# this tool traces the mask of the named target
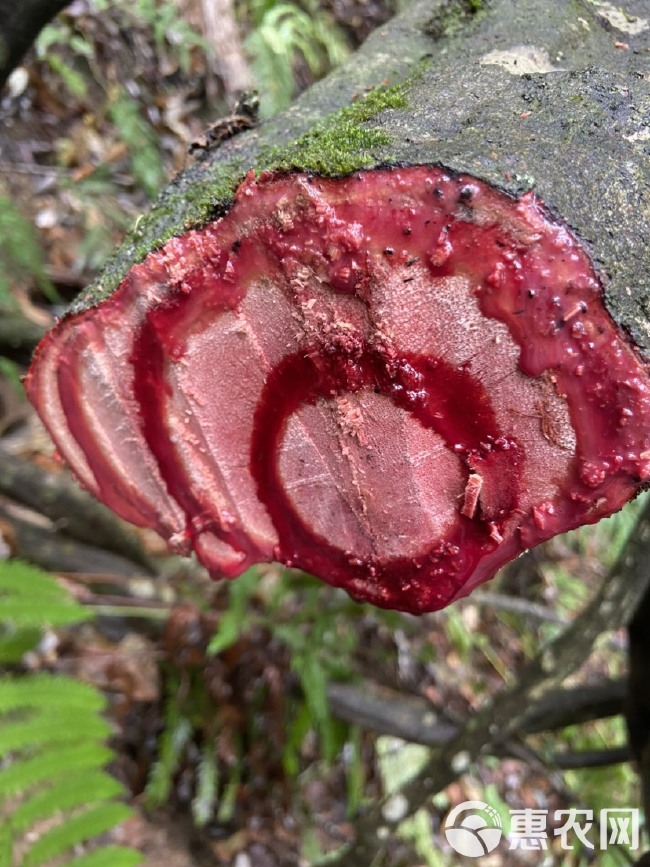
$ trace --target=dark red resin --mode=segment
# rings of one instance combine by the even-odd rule
[[[551,220],[532,193],[517,201],[482,182],[430,167],[373,170],[342,179],[266,174],[245,179],[227,216],[173,240],[133,269],[115,294],[96,307],[65,319],[43,340],[27,379],[28,392],[61,452],[83,484],[128,521],[156,528],[178,552],[193,549],[215,577],[234,577],[253,563],[273,559],[308,570],[360,600],[413,612],[435,610],[466,593],[523,550],[565,530],[610,514],[635,495],[650,475],[650,382],[647,369],[602,306],[601,288],[586,253],[565,227]]]

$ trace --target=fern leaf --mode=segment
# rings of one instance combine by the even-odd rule
[[[35,627],[29,627],[17,629],[13,625],[4,630],[0,631],[0,665],[17,663],[21,660],[25,653],[37,646],[41,637],[41,630]]]
[[[67,599],[71,597],[52,576],[40,569],[19,559],[13,559],[0,563],[0,594],[6,594],[28,596],[34,600],[37,598],[40,602],[43,597],[54,597],[60,599]]]
[[[118,803],[105,803],[91,807],[83,812],[66,819],[65,823],[57,826],[44,833],[31,847],[24,856],[22,867],[37,867],[45,862],[62,854],[76,845],[99,835],[105,832],[126,819],[130,815],[130,811],[125,805]]]
[[[0,867],[12,867],[13,860],[12,857],[12,843],[11,832],[7,824],[3,825],[0,825]]]
[[[67,714],[74,713],[82,713],[97,714],[105,708],[106,702],[102,695],[91,686],[68,677],[43,673],[28,677],[5,677],[0,680],[0,715],[10,713],[24,709],[45,710],[49,713],[63,711]],[[0,727],[3,721],[0,716]]]
[[[70,778],[59,780],[44,790],[38,792],[14,810],[11,819],[11,826],[15,834],[28,830],[37,821],[49,818],[58,812],[70,810],[88,804],[109,800],[123,793],[123,787],[116,779],[101,771],[89,771],[81,774],[74,767],[74,773]]]
[[[0,621],[24,628],[41,628],[47,625],[63,625],[89,619],[94,615],[78,603],[50,575],[35,567],[20,560],[11,560],[0,563]]]
[[[103,740],[110,734],[110,726],[104,720],[97,716],[77,713],[68,717],[61,715],[40,715],[35,718],[0,725],[0,758],[12,751],[36,748],[46,744],[80,742],[92,739]]]
[[[201,758],[198,768],[198,777],[196,795],[192,802],[192,814],[197,827],[205,826],[213,814],[217,796],[218,776],[218,770],[214,750],[214,742],[208,738],[203,746]]]
[[[0,200],[0,260],[4,261],[0,277],[0,302],[7,306],[11,306],[16,303],[10,291],[11,284],[29,277],[35,279],[43,293],[52,301],[61,301],[60,297],[47,277],[43,265],[43,253],[32,225],[20,212],[8,197],[2,196]]]
[[[36,839],[21,860],[21,867],[38,867],[54,858],[62,865],[61,857],[68,853],[66,863],[79,867],[134,867],[143,860],[140,854],[125,847],[109,846],[75,857],[72,848],[109,830],[130,815],[129,809],[114,799],[123,792],[121,784],[102,770],[114,753],[101,743],[110,735],[111,727],[101,716],[106,703],[100,692],[88,685],[67,677],[45,674],[0,677],[0,808],[0,867],[12,867],[15,847]],[[93,616],[45,573],[18,560],[0,564],[0,661],[15,661],[36,644],[44,626],[75,623]],[[51,826],[44,831],[43,821]],[[8,800],[12,809],[9,817]]]
[[[0,619],[5,622],[10,621],[22,627],[33,627],[60,626],[74,623],[89,619],[89,612],[72,601],[64,601],[52,598],[43,600],[42,607],[39,599],[38,603],[33,597],[14,596],[16,597],[0,597]]]
[[[89,740],[71,745],[57,743],[33,756],[15,761],[7,767],[0,771],[0,802],[8,797],[19,795],[39,785],[54,781],[59,777],[86,771],[103,767],[109,762],[113,755],[109,748]]]
[[[265,83],[262,98],[261,113],[263,117],[270,117],[286,106],[290,100],[295,86],[291,64],[291,59],[284,54],[279,54],[273,47],[274,35],[265,24],[254,31],[245,39],[245,46],[252,59],[252,66],[256,81]]]
[[[160,753],[159,758],[154,765],[145,792],[145,799],[148,807],[153,808],[160,806],[166,801],[171,790],[172,778],[178,767],[182,753],[192,734],[192,725],[188,720],[177,715],[177,710],[174,704],[172,712],[168,710],[165,728],[160,739]]]
[[[139,853],[127,848],[116,846],[109,846],[86,854],[66,863],[65,867],[135,867],[143,861],[143,856]]]

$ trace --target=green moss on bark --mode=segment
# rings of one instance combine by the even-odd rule
[[[260,161],[256,167],[274,170],[298,170],[311,171],[330,176],[343,175],[375,165],[377,161],[376,151],[390,143],[390,136],[381,130],[362,125],[387,108],[399,109],[408,107],[407,82],[393,87],[378,87],[353,103],[326,118],[286,148],[273,148],[266,153],[262,152]]]
[[[202,226],[226,212],[232,201],[236,190],[248,170],[256,172],[301,170],[331,176],[339,176],[376,165],[391,138],[387,133],[366,124],[384,110],[408,108],[407,93],[410,83],[421,75],[421,64],[407,80],[391,87],[381,86],[374,88],[353,102],[312,125],[307,132],[283,146],[257,145],[248,163],[239,157],[202,166],[200,162],[186,176],[182,175],[162,193],[152,211],[140,219],[99,280],[88,288],[71,307],[71,312],[77,312],[101,302],[115,290],[131,266],[144,259],[148,253],[163,246],[171,237]],[[177,218],[179,212],[188,215],[181,223]]]

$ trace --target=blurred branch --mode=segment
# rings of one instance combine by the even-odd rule
[[[453,723],[443,719],[441,713],[425,699],[375,685],[332,682],[328,686],[328,701],[332,713],[346,722],[364,727],[380,734],[396,736],[408,741],[429,746],[439,746],[450,741],[459,732],[459,727]],[[622,713],[627,681],[621,678],[592,685],[553,690],[532,706],[522,720],[520,734],[533,734],[602,719]],[[498,754],[504,754],[501,747]]]
[[[134,534],[129,530],[106,508],[75,484],[68,473],[49,471],[13,454],[0,447],[0,493],[46,516],[70,537],[84,543],[113,552],[145,569],[150,574],[155,573],[155,568]],[[102,567],[86,567],[87,571],[113,571]],[[60,565],[52,568],[67,568]]]
[[[142,568],[126,557],[79,541],[17,514],[17,510],[0,507],[0,516],[13,530],[12,547],[15,555],[47,571],[57,572],[93,572],[125,576],[135,576],[142,573]]]
[[[543,649],[537,658],[523,667],[515,684],[497,695],[472,717],[451,740],[433,750],[427,763],[400,791],[406,807],[399,819],[394,819],[389,812],[384,813],[385,801],[377,803],[359,817],[356,827],[356,839],[346,850],[330,862],[330,867],[356,867],[360,864],[372,864],[382,847],[381,839],[389,839],[406,816],[412,815],[434,795],[456,780],[472,763],[491,752],[521,731],[534,705],[549,698],[563,680],[587,659],[597,638],[604,632],[621,628],[629,622],[643,597],[650,577],[650,502],[644,508],[619,558],[606,577],[592,600],[569,626]],[[378,834],[379,828],[385,829],[385,833]]]
[[[524,599],[487,591],[476,591],[466,600],[460,600],[461,604],[473,604],[524,615],[539,621],[557,623],[564,626],[568,620],[547,606]]]
[[[573,752],[561,752],[554,755],[552,761],[554,766],[563,770],[591,769],[629,762],[632,757],[628,745],[600,750],[589,750]]]
[[[9,76],[38,35],[42,28],[70,3],[70,0],[23,0],[19,4],[12,0],[0,0],[0,89],[4,86]]]
[[[597,684],[554,690],[548,693],[530,708],[522,723],[522,729],[526,734],[530,734],[553,730],[614,716],[623,713],[624,699],[627,689],[627,680],[622,678],[617,680],[607,680]]]

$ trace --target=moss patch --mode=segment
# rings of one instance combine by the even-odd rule
[[[313,171],[327,176],[348,174],[359,169],[375,165],[377,160],[373,153],[374,149],[387,145],[390,141],[389,136],[379,130],[366,127],[362,125],[384,110],[405,108],[409,105],[406,96],[407,82],[391,87],[377,87],[358,100],[331,115],[310,129],[307,133],[284,148],[273,148],[262,154],[256,169]]]
[[[200,166],[188,175],[180,175],[160,196],[152,210],[139,219],[130,235],[107,263],[99,279],[82,293],[71,306],[70,312],[79,312],[101,302],[113,292],[133,265],[143,260],[149,252],[159,248],[174,236],[206,224],[226,211],[248,168],[258,173],[265,170],[278,171],[301,170],[331,176],[343,175],[376,165],[379,158],[372,152],[389,144],[390,138],[386,133],[364,125],[383,110],[406,108],[408,85],[422,73],[419,68],[408,80],[391,87],[376,87],[355,101],[313,125],[307,133],[282,146],[261,147],[249,165],[241,159],[234,159],[207,166],[202,179],[197,177]],[[190,216],[184,223],[179,223],[178,214],[185,212]]]

